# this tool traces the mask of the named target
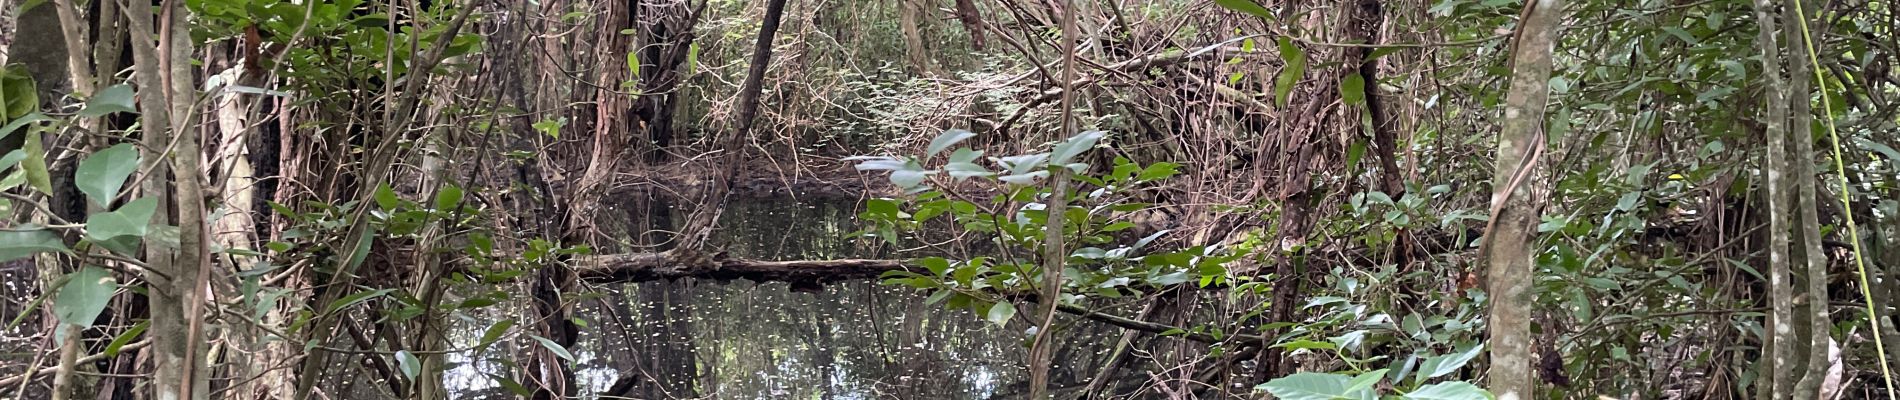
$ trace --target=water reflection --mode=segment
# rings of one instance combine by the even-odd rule
[[[573,349],[580,394],[585,398],[868,399],[977,399],[1019,397],[1026,375],[1023,324],[1001,329],[965,312],[924,304],[923,295],[866,281],[833,284],[818,292],[793,292],[786,284],[682,280],[596,287],[577,304],[573,314],[586,322],[579,341]],[[715,242],[736,257],[763,259],[816,259],[889,256],[869,241],[848,239],[857,201],[736,200],[729,204]],[[615,208],[623,219],[601,223],[603,229],[625,240],[617,251],[651,251],[665,248],[667,236],[686,215],[657,196],[634,195]],[[1090,324],[1078,324],[1065,341],[1095,344],[1061,351],[1055,382],[1072,386],[1094,372],[1098,349],[1120,335]],[[446,380],[457,398],[502,398],[505,392],[491,375],[506,375],[503,360],[474,360],[459,354]],[[475,342],[492,319],[468,318],[454,340],[460,343]]]

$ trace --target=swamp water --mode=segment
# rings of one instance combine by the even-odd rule
[[[945,310],[941,304],[925,304],[924,294],[867,281],[835,283],[817,292],[794,292],[784,283],[688,280],[597,286],[577,304],[572,314],[583,321],[579,342],[570,349],[576,360],[576,378],[582,398],[648,398],[792,399],[966,399],[1021,398],[1026,385],[1024,322],[1018,321],[1002,329],[964,310]],[[893,257],[887,249],[869,241],[849,237],[857,228],[853,220],[859,203],[854,200],[798,200],[780,199],[733,199],[713,240],[734,257],[777,260]],[[603,231],[615,232],[629,251],[655,251],[690,211],[638,194],[615,207],[616,221],[600,221]],[[1095,372],[1120,333],[1096,324],[1067,322],[1054,379],[1058,386],[1076,387]],[[453,355],[444,378],[453,398],[511,398],[488,374],[508,370],[496,360],[472,359],[465,353]],[[477,343],[485,328],[504,316],[476,317],[460,320],[451,338],[454,347]],[[603,393],[627,374],[637,374],[644,384],[630,392]]]

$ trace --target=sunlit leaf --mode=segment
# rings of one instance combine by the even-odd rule
[[[1416,390],[1403,395],[1403,399],[1412,400],[1489,400],[1493,398],[1491,394],[1483,389],[1466,382],[1454,381],[1422,386]]]
[[[1337,374],[1303,372],[1272,380],[1255,387],[1259,390],[1265,390],[1281,400],[1335,400],[1340,399],[1363,400],[1373,400],[1376,396],[1369,390],[1351,392],[1347,390],[1351,380],[1348,376]]]
[[[398,350],[395,354],[401,373],[408,379],[413,380],[420,374],[421,364],[420,360],[414,355],[406,350]]]
[[[558,357],[569,362],[574,362],[575,360],[572,354],[563,346],[550,339],[535,335],[529,336]]]
[[[986,319],[990,322],[1000,326],[1005,326],[1009,320],[1013,318],[1017,311],[1015,306],[1009,302],[1005,301],[999,301],[990,307],[986,315]]]
[[[926,157],[934,156],[940,152],[963,141],[976,136],[976,134],[970,131],[962,129],[949,129],[944,132],[931,141],[927,148]]]

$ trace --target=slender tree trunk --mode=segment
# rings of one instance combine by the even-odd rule
[[[1513,76],[1507,96],[1503,124],[1499,139],[1493,183],[1491,231],[1486,232],[1490,305],[1488,326],[1491,359],[1488,385],[1501,400],[1536,398],[1532,367],[1531,309],[1534,303],[1533,286],[1533,263],[1536,252],[1536,227],[1544,200],[1545,179],[1538,171],[1546,140],[1543,130],[1554,47],[1558,40],[1563,8],[1562,0],[1538,0],[1526,4],[1513,47],[1511,61]]]
[[[924,6],[921,0],[898,0],[900,17],[899,22],[900,28],[906,44],[906,54],[911,71],[916,76],[926,76],[931,75],[933,71],[927,49],[922,34],[919,21],[924,18]]]
[[[1756,0],[1754,4],[1759,34],[1757,46],[1761,51],[1763,75],[1767,82],[1764,91],[1767,103],[1765,172],[1768,209],[1770,222],[1768,295],[1771,303],[1771,312],[1765,327],[1759,385],[1759,391],[1764,399],[1788,399],[1795,381],[1791,359],[1795,345],[1792,312],[1793,291],[1790,283],[1790,201],[1792,197],[1786,182],[1789,158],[1785,146],[1788,135],[1788,93],[1782,77],[1781,47],[1776,38],[1777,30],[1773,12],[1776,5],[1772,0]]]
[[[771,61],[774,40],[781,21],[786,0],[767,0],[763,17],[746,76],[740,87],[733,117],[733,126],[718,143],[717,149],[724,152],[719,168],[724,170],[715,173],[711,186],[700,203],[699,207],[689,218],[676,248],[691,250],[703,247],[717,224],[734,178],[745,159],[746,150],[743,145],[751,135],[756,122],[764,75]]]
[[[1029,349],[1030,400],[1050,399],[1048,388],[1055,344],[1054,320],[1061,297],[1064,265],[1068,254],[1065,247],[1065,220],[1069,187],[1067,167],[1055,166],[1051,175],[1051,190],[1045,202],[1047,213],[1044,229],[1044,235],[1041,285],[1039,327]],[[1080,41],[1076,19],[1078,7],[1073,0],[1063,0],[1063,12],[1061,16],[1062,39],[1059,43],[1064,54],[1062,78],[1063,88],[1059,105],[1061,128],[1052,139],[1060,141],[1076,134],[1075,118],[1072,114],[1074,86],[1077,76],[1077,46]]]
[[[189,295],[189,279],[181,266],[191,264],[175,262],[179,251],[165,246],[146,246],[147,266],[153,272],[146,277],[151,289],[147,296],[151,321],[147,334],[153,342],[149,351],[153,361],[152,391],[159,400],[189,400],[190,390],[194,385],[187,381],[187,373],[197,361],[190,354],[189,336],[185,303]],[[155,8],[148,2],[129,2],[125,8],[134,56],[134,75],[138,85],[137,96],[141,113],[142,139],[147,149],[165,149],[172,143],[175,112],[169,99],[170,71],[161,67],[172,52],[169,41],[178,35],[163,34],[154,25]],[[165,210],[176,200],[169,195],[170,168],[161,154],[146,154],[140,169],[153,172],[142,179],[144,196],[160,199],[159,210]],[[153,215],[153,225],[170,225],[169,213],[160,212]],[[166,52],[161,54],[159,46],[161,38],[168,42]]]
[[[1819,227],[1817,186],[1819,179],[1814,167],[1811,98],[1812,70],[1802,57],[1808,50],[1800,28],[1804,23],[1792,12],[1783,12],[1783,19],[1786,23],[1783,33],[1790,53],[1788,65],[1789,115],[1787,140],[1792,144],[1789,160],[1789,172],[1795,180],[1795,200],[1789,203],[1797,209],[1796,235],[1800,240],[1795,249],[1805,262],[1807,316],[1808,355],[1802,378],[1795,384],[1793,393],[1796,399],[1816,399],[1820,393],[1822,382],[1828,375],[1832,325],[1828,310],[1830,297],[1827,288],[1827,257],[1822,247]]]

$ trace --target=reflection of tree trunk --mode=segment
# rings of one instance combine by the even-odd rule
[[[642,315],[641,320],[650,335],[640,338],[643,360],[640,361],[651,375],[652,381],[642,382],[640,391],[647,399],[696,398],[697,362],[693,345],[692,310],[690,299],[689,283],[683,281],[643,283],[638,290]]]
[[[833,331],[837,324],[835,316],[831,311],[843,309],[843,305],[839,303],[833,294],[829,292],[814,293],[813,300],[808,308],[812,310],[811,327],[814,337],[813,360],[819,374],[816,384],[821,386],[826,399],[837,398],[836,388],[833,384],[836,374],[835,342],[833,343]]]

